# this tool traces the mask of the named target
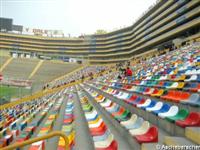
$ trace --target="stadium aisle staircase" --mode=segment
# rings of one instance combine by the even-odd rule
[[[40,67],[44,61],[45,60],[41,60],[39,61],[38,61],[37,65],[35,67],[32,71],[28,78],[29,79],[31,79]]]
[[[98,113],[94,107],[88,102],[88,98],[85,96],[83,92],[78,92],[80,99],[83,111],[84,111],[84,114],[88,123],[89,130],[93,140],[95,149],[100,150],[109,150],[111,149],[116,150],[118,146],[118,145],[115,139],[114,140],[114,135],[112,134],[102,118]]]
[[[13,57],[8,58],[4,63],[4,60],[2,59],[1,63],[0,66],[1,64],[0,71],[1,73],[6,67],[13,59]]]

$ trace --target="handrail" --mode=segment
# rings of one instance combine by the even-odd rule
[[[65,132],[57,131],[53,131],[51,132],[46,135],[45,135],[38,137],[32,138],[23,142],[19,143],[15,143],[3,148],[0,149],[3,150],[11,150],[21,147],[37,142],[42,140],[51,138],[55,136],[60,136],[64,139],[65,143],[65,150],[69,150],[69,144],[68,137],[63,133]]]

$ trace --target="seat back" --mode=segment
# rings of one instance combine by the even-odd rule
[[[135,95],[132,95],[130,99],[128,100],[134,100],[139,96]]]
[[[150,104],[151,103],[151,99],[146,99],[145,103]]]
[[[184,82],[179,82],[178,84],[178,88],[183,88],[185,84]]]
[[[142,123],[141,130],[145,130],[149,129],[150,125],[151,124],[147,121],[145,121]]]
[[[164,93],[164,90],[162,89],[160,89],[158,93],[160,94]]]
[[[156,105],[156,101],[154,100],[152,100],[149,106],[152,107]]]
[[[186,118],[188,116],[189,112],[189,111],[185,109],[181,109],[181,111],[180,109],[177,115],[176,114],[177,117]]]
[[[142,119],[144,118],[138,117],[137,118],[137,119],[134,125],[136,128],[137,128],[141,126],[144,120]]]
[[[147,133],[146,134],[146,135],[153,136],[155,138],[159,137],[158,136],[158,131],[157,127],[153,126],[151,127],[150,127]]]
[[[155,106],[154,107],[158,108],[158,109],[162,107],[163,106],[163,102],[157,102]]]
[[[144,92],[149,92],[150,90],[151,89],[147,87],[147,89],[146,87]]]
[[[180,97],[182,92],[173,90],[171,92],[171,96],[178,97]]]
[[[157,89],[157,88],[153,90],[155,91],[151,94],[156,94],[160,91]]]
[[[138,104],[142,104],[145,103],[146,100],[144,98],[138,102],[140,103]]]
[[[169,112],[170,113],[177,114],[179,111],[178,107],[174,105],[170,107]]]
[[[200,126],[200,113],[196,112],[190,112],[190,113],[186,119],[186,120],[190,121],[188,122],[194,121],[198,123],[199,123]]]
[[[165,103],[165,105],[164,103],[161,109],[162,110],[168,111],[170,109],[170,105]]]
[[[167,95],[172,96],[176,95],[174,90],[169,90]]]
[[[189,101],[198,102],[196,101],[200,100],[200,98],[199,94],[195,93],[191,95],[189,99]]]
[[[190,93],[188,92],[181,92],[180,94],[182,99],[185,99],[183,100],[189,99],[190,95]]]
[[[157,86],[163,86],[164,82],[162,81],[160,81]]]

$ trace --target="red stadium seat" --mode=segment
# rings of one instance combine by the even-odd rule
[[[121,107],[118,112],[113,112],[112,114],[113,116],[120,115],[126,110],[122,107]]]
[[[125,101],[132,101],[136,100],[138,96],[137,95],[133,95],[127,100]]]
[[[161,81],[156,85],[154,86],[157,87],[161,87],[165,84],[163,83],[165,82]]]
[[[161,97],[161,98],[171,100],[177,102],[181,101],[188,100],[190,96],[190,93],[181,91],[168,90],[170,91],[166,92],[168,93],[162,96]]]
[[[96,136],[104,134],[107,129],[107,127],[103,121],[100,126],[96,128],[91,128],[89,129],[92,136]]]
[[[192,112],[187,116],[188,117],[183,120],[177,120],[176,123],[177,125],[183,127],[184,128],[190,126],[196,126],[200,127],[200,113],[196,112]]]
[[[131,89],[132,87],[132,85],[125,85],[121,88],[124,89]]]
[[[106,148],[96,148],[96,150],[117,150],[118,149],[118,145],[116,141],[114,139],[111,144]]]
[[[132,105],[136,107],[136,105],[145,103],[146,99],[143,98],[143,99],[138,102],[140,103],[135,103]]]
[[[68,124],[72,122],[73,120],[73,118],[67,118],[69,119],[64,119],[63,122],[64,124]]]
[[[36,142],[31,145],[29,149],[30,150],[45,150],[45,142],[43,141],[38,141],[40,142]]]
[[[157,127],[153,126],[151,127],[150,127],[148,131],[144,134],[143,135],[139,135],[135,136],[136,139],[140,144],[145,143],[153,143],[158,142],[158,131]]]

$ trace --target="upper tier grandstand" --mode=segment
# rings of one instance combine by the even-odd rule
[[[32,83],[31,86],[33,91],[35,91],[42,88],[44,84],[45,84],[59,77],[69,73],[73,71],[82,67],[83,65],[75,63],[54,61],[44,60],[25,58],[14,58],[6,56],[0,56],[1,63],[0,64],[0,69],[4,79],[2,80],[26,80]]]
[[[192,146],[194,149],[199,148],[199,129],[200,119],[199,108],[200,104],[199,87],[199,81],[200,77],[199,62],[200,47],[199,43],[195,43],[189,46],[174,50],[158,57],[154,57],[129,65],[133,71],[132,76],[123,75],[120,67],[126,66],[130,62],[108,66],[93,66],[87,67],[51,82],[50,86],[46,89],[35,94],[17,101],[0,106],[0,112],[1,116],[0,121],[0,147],[4,150],[20,147],[31,143],[32,144],[25,147],[25,149],[34,150],[44,149],[48,150],[77,149],[92,150],[96,149],[107,150],[141,150],[146,149],[154,150],[159,145],[166,147],[175,147]],[[65,137],[66,141],[62,138],[58,138],[46,139],[48,135],[61,135]],[[85,75],[85,80],[80,76]],[[59,130],[63,132],[51,132]],[[87,74],[91,71],[93,75]],[[35,142],[37,138],[40,142]]]

